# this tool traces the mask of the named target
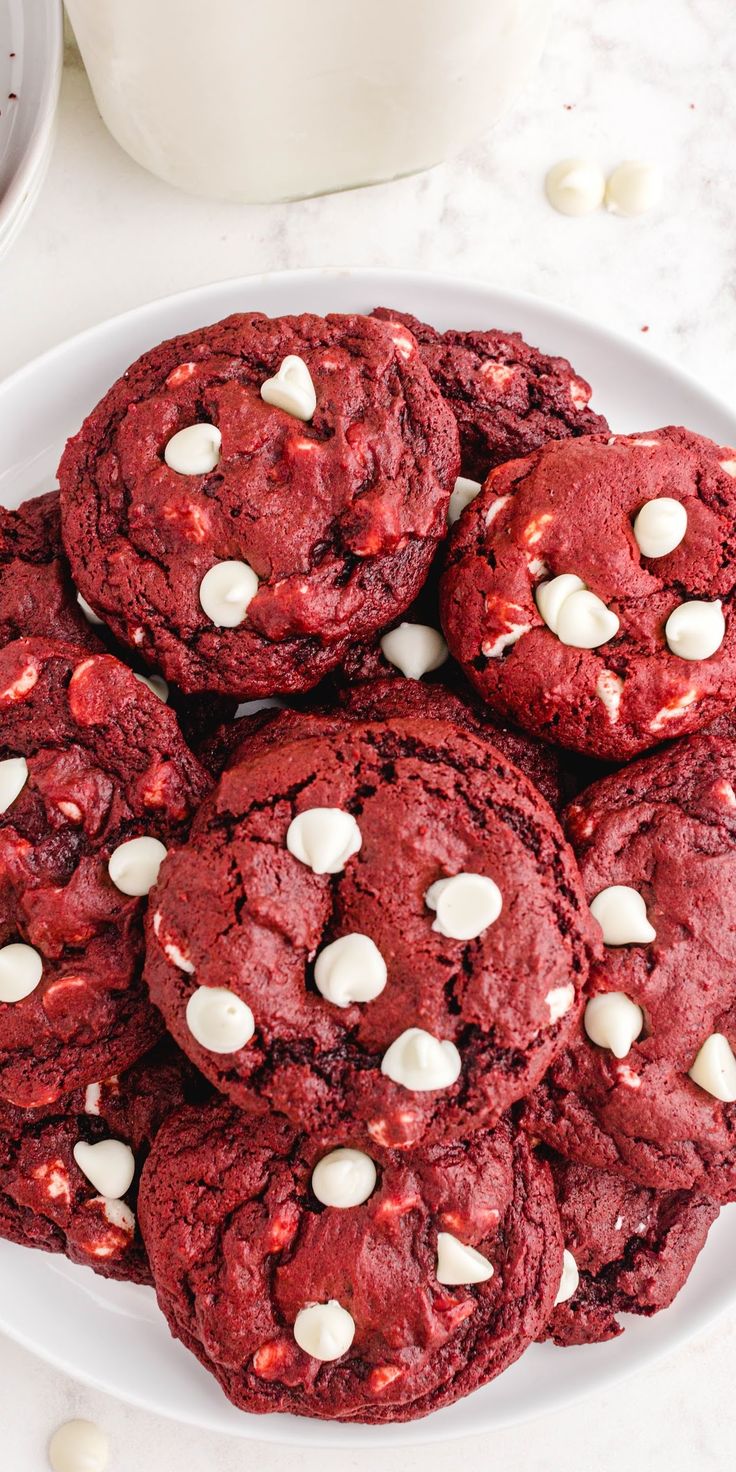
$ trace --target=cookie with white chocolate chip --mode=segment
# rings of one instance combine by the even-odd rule
[[[736,1188],[736,743],[705,732],[633,764],[593,785],[567,810],[566,825],[604,946],[604,960],[592,966],[588,999],[575,1037],[523,1108],[526,1126],[565,1156],[661,1190],[705,1189],[716,1199],[730,1199]]]
[[[624,1331],[617,1315],[627,1313],[649,1316],[669,1306],[686,1282],[720,1208],[707,1194],[696,1191],[661,1191],[635,1185],[619,1176],[553,1156],[550,1161],[565,1246],[565,1269],[545,1336],[561,1346],[608,1341]]]
[[[101,644],[77,600],[62,543],[59,492],[53,491],[28,500],[15,509],[0,506],[0,647],[20,637],[41,636],[63,639],[93,651],[100,651]]]
[[[551,440],[607,431],[606,419],[589,408],[592,389],[564,357],[548,355],[525,341],[520,333],[497,330],[450,330],[441,332],[406,313],[378,307],[373,315],[407,330],[418,341],[425,364],[456,419],[460,436],[463,483],[456,489],[455,512],[474,494],[470,481],[481,482],[496,465],[526,455]]]
[[[238,1407],[256,1413],[289,1412],[345,1421],[386,1422],[418,1418],[487,1382],[516,1359],[547,1322],[559,1281],[563,1245],[547,1166],[507,1121],[465,1143],[394,1154],[337,1122],[330,1138],[318,1141],[273,1116],[254,1126],[242,1112],[223,1101],[199,1110],[184,1110],[163,1126],[143,1170],[138,1213],[160,1302],[173,1334],[192,1350]]]
[[[668,428],[645,435],[569,440],[495,470],[452,534],[441,586],[441,617],[449,647],[489,707],[547,740],[590,756],[619,761],[706,726],[733,705],[736,694],[736,553],[733,530],[736,513],[736,453],[683,429]]]
[[[212,690],[245,698],[309,689],[338,662],[352,640],[369,638],[407,608],[423,583],[438,543],[445,534],[449,499],[459,467],[458,431],[414,344],[377,321],[357,316],[270,318],[251,312],[163,343],[139,359],[111,389],[67,446],[59,470],[65,543],[77,585],[117,636],[188,693]]]
[[[575,1027],[593,932],[571,853],[550,809],[530,782],[488,741],[453,724],[418,716],[351,722],[341,714],[292,718],[261,730],[225,771],[214,794],[197,815],[189,841],[165,860],[149,905],[146,975],[152,997],[180,1046],[215,1085],[249,1110],[278,1109],[300,1126],[319,1131],[336,1120],[362,1121],[373,1140],[394,1147],[459,1136],[491,1124],[534,1085]]]
[[[150,1047],[161,1031],[160,1018],[148,1000],[142,978],[142,903],[170,841],[183,837],[196,806],[212,784],[184,742],[172,711],[127,668],[107,654],[94,654],[62,641],[23,638],[0,650],[0,1098],[23,1107],[44,1107],[74,1089],[130,1065]]]
[[[99,1080],[48,1107],[28,1110],[0,1102],[0,1235],[21,1244],[59,1253],[106,1276],[141,1282],[151,1282],[146,1256],[135,1218],[137,1186],[142,1166],[156,1133],[167,1116],[207,1088],[178,1049],[166,1038],[141,1060],[119,1075]]]

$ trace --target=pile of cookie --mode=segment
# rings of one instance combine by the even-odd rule
[[[64,449],[57,491],[0,512],[0,1235],[154,1287],[170,1327],[242,1409],[381,1423],[419,1417],[490,1381],[537,1339],[579,1345],[618,1335],[622,1311],[648,1315],[668,1305],[684,1282],[720,1208],[736,1195],[736,623],[736,454],[680,427],[619,436],[589,407],[590,387],[567,364],[502,331],[439,332],[403,314],[380,308],[370,316],[232,317],[148,351],[109,391]]]

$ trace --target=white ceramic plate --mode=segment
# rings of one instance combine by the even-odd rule
[[[624,1336],[606,1345],[561,1350],[537,1345],[497,1381],[450,1408],[407,1426],[381,1427],[338,1426],[285,1416],[251,1417],[232,1409],[210,1376],[170,1336],[150,1290],[105,1281],[63,1260],[0,1242],[0,1329],[82,1380],[146,1408],[198,1426],[262,1440],[337,1447],[408,1445],[479,1433],[547,1411],[641,1369],[691,1337],[736,1302],[736,1211],[724,1210],[684,1290],[669,1310],[650,1320],[630,1318]],[[595,403],[618,432],[652,428],[682,422],[724,443],[736,443],[736,416],[682,372],[614,334],[545,303],[446,278],[377,271],[346,270],[272,275],[213,285],[139,309],[104,324],[49,352],[0,386],[0,499],[9,505],[51,486],[63,442],[117,375],[138,354],[168,335],[192,328],[236,310],[256,308],[271,314],[302,311],[367,310],[378,304],[400,307],[443,327],[498,327],[517,330],[547,351],[564,354],[596,385]]]
[[[54,124],[60,84],[63,53],[63,29],[61,0],[0,0],[0,256],[7,250],[32,210],[44,179],[53,144]]]

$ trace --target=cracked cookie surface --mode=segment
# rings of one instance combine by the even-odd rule
[[[251,1110],[278,1109],[301,1126],[320,1131],[343,1119],[363,1120],[373,1139],[393,1146],[458,1135],[491,1123],[537,1081],[574,1027],[593,932],[572,856],[551,811],[525,777],[484,741],[447,723],[415,717],[369,723],[310,715],[308,736],[274,742],[267,727],[255,736],[242,757],[226,770],[210,802],[202,805],[188,843],[164,862],[148,909],[146,974],[152,997],[181,1047],[215,1085]],[[372,1000],[336,1005],[315,984],[320,954],[340,938],[353,934],[368,938],[386,965],[385,983]],[[501,890],[501,913],[473,938],[462,940],[443,934],[426,894],[438,881],[463,873],[484,876]],[[361,846],[336,873],[316,873],[286,848],[292,824],[313,809],[341,810],[359,830]],[[389,1075],[388,1049],[413,1028],[429,1036],[432,1049],[455,1058],[456,1080],[409,1087]],[[241,1015],[250,1008],[253,1036],[220,1053],[202,1045],[190,1030],[188,1007],[212,1000],[211,987]]]
[[[415,347],[398,347],[386,325],[359,316],[268,318],[256,313],[239,315],[163,344],[145,355],[114,385],[66,448],[59,470],[65,542],[77,584],[119,639],[135,648],[185,691],[212,690],[245,697],[308,689],[339,662],[350,641],[370,636],[410,604],[425,579],[435,548],[445,532],[448,503],[458,468],[457,430]],[[221,628],[205,611],[199,597],[203,579],[218,563],[246,565],[259,584],[239,625]],[[308,423],[261,399],[261,386],[292,355],[306,362],[316,393],[316,410]],[[219,460],[209,472],[183,474],[166,463],[164,449],[176,433],[203,421],[221,434]]]
[[[395,1155],[340,1126],[325,1147],[272,1116],[253,1129],[253,1122],[224,1101],[197,1111],[185,1110],[162,1127],[143,1171],[138,1209],[160,1304],[172,1331],[211,1370],[235,1405],[256,1413],[288,1411],[325,1418],[375,1422],[413,1419],[449,1403],[489,1380],[515,1360],[547,1320],[559,1281],[562,1244],[548,1169],[507,1121],[465,1143]],[[313,1171],[326,1149],[347,1147],[370,1152],[377,1176],[365,1202],[346,1209],[322,1204],[312,1188]],[[329,1363],[305,1351],[294,1339],[294,1323],[305,1305],[336,1303],[351,1316],[355,1334],[347,1350]],[[448,1285],[438,1282],[438,1233],[445,1232],[477,1250],[491,1271],[483,1282]]]
[[[451,535],[441,587],[441,618],[448,645],[476,689],[494,710],[553,743],[599,758],[624,761],[663,741],[701,729],[732,706],[736,692],[736,536],[736,460],[734,453],[684,429],[668,428],[643,435],[568,440],[494,471]],[[609,625],[587,648],[555,633],[540,613],[540,590],[564,575],[578,579],[578,598],[596,599],[597,616]],[[677,655],[668,641],[666,625],[681,604],[705,603],[725,624],[720,644],[706,657]],[[686,528],[677,545],[666,555],[645,556],[635,536],[635,523],[643,507],[654,500],[674,502],[686,513]]]
[[[0,817],[0,960],[8,966],[7,947],[22,947],[11,953],[11,973],[0,1007],[0,1097],[24,1107],[43,1106],[85,1084],[133,1063],[155,1040],[162,1026],[142,983],[142,898],[123,892],[112,880],[108,866],[113,851],[134,837],[147,836],[165,845],[184,835],[196,806],[211,786],[209,778],[183,741],[174,714],[124,666],[108,655],[93,655],[62,641],[23,638],[0,650],[0,763],[17,778],[14,790],[3,790],[4,809]],[[39,971],[35,986],[17,988],[19,964]]]

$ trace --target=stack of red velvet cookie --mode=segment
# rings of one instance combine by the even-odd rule
[[[736,455],[680,428],[613,436],[569,364],[498,331],[440,333],[384,308],[369,317],[233,318],[156,347],[125,372],[66,447],[55,492],[0,515],[0,1235],[154,1287],[170,1326],[243,1409],[379,1422],[417,1418],[491,1380],[539,1337],[567,1345],[620,1333],[617,1314],[664,1309],[683,1284],[720,1207],[736,1195],[736,750],[730,722],[736,686]],[[236,704],[266,697],[283,707],[235,713]]]

